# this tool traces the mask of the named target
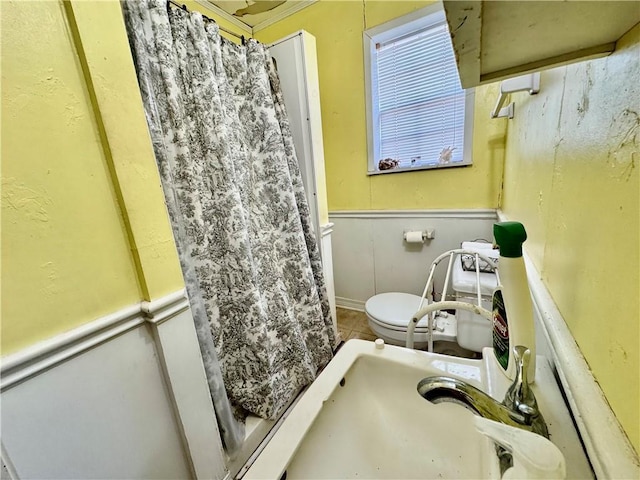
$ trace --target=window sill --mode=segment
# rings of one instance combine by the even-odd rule
[[[471,166],[473,162],[457,162],[459,163],[454,163],[442,165],[436,165],[413,167],[396,168],[387,170],[380,170],[368,171],[366,175],[371,176],[385,174],[401,173],[428,170],[438,170],[450,168],[454,168]]]

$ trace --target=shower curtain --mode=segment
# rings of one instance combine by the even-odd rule
[[[267,49],[254,40],[241,47],[221,37],[217,24],[204,20],[201,14],[174,8],[162,0],[127,0],[122,4],[152,140],[218,421],[227,451],[233,451],[242,441],[243,433],[234,420],[247,411],[274,420],[303,387],[313,381],[319,369],[330,360],[336,336],[322,274],[322,268],[277,75]]]

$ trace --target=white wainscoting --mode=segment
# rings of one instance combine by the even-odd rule
[[[460,247],[461,242],[481,238],[493,241],[492,226],[497,219],[495,210],[487,209],[466,210],[363,211],[330,212],[329,219],[335,224],[332,238],[333,252],[333,270],[337,306],[363,311],[367,299],[376,294],[393,291],[421,294],[427,279],[429,267],[434,259],[445,251]],[[435,229],[435,238],[422,244],[406,244],[402,238],[405,231]],[[443,279],[436,277],[442,286]]]
[[[6,467],[2,474],[15,478],[46,478],[50,479],[91,478],[203,478],[224,479],[227,473],[213,407],[208,389],[190,309],[183,290],[156,301],[140,303],[2,359],[0,389],[2,408],[2,459]]]
[[[333,223],[329,223],[322,226],[321,239],[322,251],[323,274],[329,300],[334,327],[337,327],[336,301],[334,280],[333,265],[332,235],[334,225]]]

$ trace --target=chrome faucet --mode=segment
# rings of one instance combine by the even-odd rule
[[[530,431],[549,438],[548,430],[542,414],[539,410],[535,397],[527,382],[527,371],[531,353],[529,349],[523,346],[515,346],[513,351],[517,372],[515,380],[506,393],[504,400],[500,403],[485,393],[465,382],[450,377],[440,376],[429,377],[425,378],[418,383],[418,393],[424,398],[434,403],[449,402],[461,404],[473,412],[483,417],[515,427]]]

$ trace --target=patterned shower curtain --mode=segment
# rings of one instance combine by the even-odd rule
[[[237,428],[231,413],[250,412],[270,420],[277,417],[302,387],[313,381],[319,369],[330,360],[336,335],[331,318],[320,259],[277,76],[267,49],[253,40],[243,47],[221,38],[217,24],[204,20],[201,14],[169,7],[165,0],[127,0],[122,4],[148,122],[210,386],[226,449],[231,452],[242,442],[242,431]]]

